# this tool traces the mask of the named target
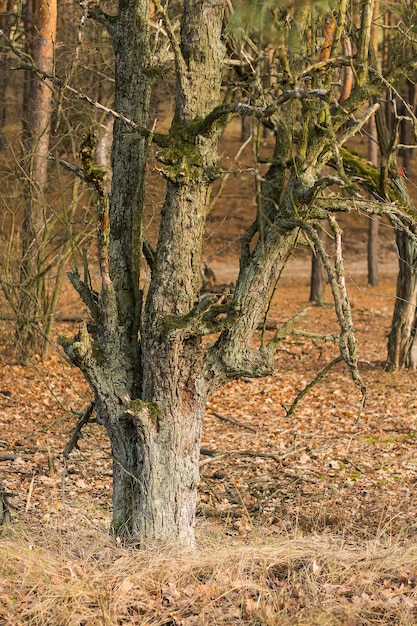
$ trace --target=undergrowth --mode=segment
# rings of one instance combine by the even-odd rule
[[[55,515],[55,522],[40,530],[22,522],[4,528],[0,540],[0,625],[72,626],[121,625],[188,626],[244,625],[253,626],[357,626],[379,624],[409,626],[417,624],[417,538],[403,535],[401,540],[385,536],[355,540],[329,534],[269,536],[266,527],[263,532],[255,531],[244,542],[223,534],[219,524],[202,523],[198,530],[198,545],[195,552],[180,552],[173,548],[150,548],[146,551],[120,547],[103,529],[89,528],[84,516],[74,520],[64,528]]]

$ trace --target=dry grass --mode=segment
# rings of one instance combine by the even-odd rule
[[[415,538],[396,543],[393,539],[381,538],[355,544],[340,537],[326,535],[269,537],[256,532],[244,544],[222,535],[219,526],[204,524],[199,528],[199,546],[195,553],[182,554],[173,549],[139,551],[120,547],[102,530],[86,530],[85,518],[73,519],[70,527],[61,528],[55,513],[56,524],[37,532],[25,524],[7,527],[0,538],[0,625],[85,626],[106,625],[207,626],[244,624],[254,626],[317,626],[332,625],[355,626],[375,624],[417,625],[417,542]]]

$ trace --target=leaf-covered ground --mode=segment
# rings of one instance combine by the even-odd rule
[[[20,596],[13,575],[28,582],[39,562],[35,559],[26,578],[19,568],[27,559],[6,551],[9,534],[0,543],[4,551],[0,586],[0,624],[186,624],[344,624],[348,626],[369,623],[417,624],[417,597],[415,589],[417,570],[417,405],[415,372],[385,373],[386,336],[390,326],[396,275],[391,271],[373,291],[366,287],[364,275],[353,271],[348,277],[362,374],[368,388],[367,404],[359,415],[361,396],[343,363],[339,363],[299,403],[293,416],[287,412],[297,394],[338,354],[336,345],[298,335],[287,338],[277,356],[275,374],[265,379],[230,383],[208,403],[202,447],[197,532],[204,555],[184,572],[182,582],[163,573],[163,583],[155,573],[164,570],[161,563],[154,568],[155,584],[142,593],[156,604],[134,617],[95,617],[68,617],[52,618],[56,609],[28,610],[39,602],[23,586]],[[1,323],[0,416],[0,478],[10,495],[13,545],[31,545],[30,533],[44,532],[39,543],[39,558],[54,562],[60,549],[68,563],[59,583],[87,575],[76,570],[91,559],[100,559],[99,570],[105,572],[105,553],[111,570],[124,552],[104,538],[110,521],[111,462],[103,428],[94,423],[85,426],[82,439],[65,464],[61,454],[77,419],[73,412],[82,411],[90,402],[90,393],[78,372],[52,350],[46,362],[35,361],[25,368],[16,363],[9,322]],[[308,278],[305,265],[296,264],[286,269],[269,315],[281,323],[308,306]],[[219,540],[232,568],[221,565],[227,592],[212,574],[210,591],[199,572],[207,555],[207,537],[216,537],[208,553]],[[318,333],[338,332],[332,306],[311,306],[296,328]],[[74,535],[80,529],[104,543],[102,556],[72,555]],[[252,546],[254,561],[267,559],[250,583],[251,592],[242,592],[247,564],[240,551]],[[140,582],[123,571],[113,584],[121,585],[128,597]],[[283,539],[294,543],[283,561],[273,552]],[[330,568],[331,545],[338,546],[333,565],[344,559],[350,566]],[[369,551],[376,550],[384,572],[368,561]],[[68,324],[59,324],[58,334],[70,334],[75,329]],[[246,564],[237,574],[233,559],[243,558]],[[342,558],[339,553],[346,545],[354,552]],[[85,606],[95,606],[92,598],[85,600]],[[367,564],[361,575],[358,562]],[[316,552],[305,547],[319,545]],[[206,567],[214,572],[218,563]],[[237,588],[233,591],[233,571]],[[313,613],[304,612],[311,604]]]

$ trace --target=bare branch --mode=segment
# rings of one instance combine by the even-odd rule
[[[78,448],[78,442],[82,435],[81,433],[83,426],[87,424],[90,420],[92,415],[95,408],[95,400],[88,405],[88,406],[82,414],[77,422],[72,434],[64,449],[62,453],[64,459],[68,459],[69,455],[74,448]]]
[[[201,134],[206,133],[213,125],[216,121],[224,117],[231,115],[251,116],[257,119],[262,119],[270,117],[279,110],[279,107],[292,100],[313,99],[327,99],[329,95],[329,91],[325,89],[302,89],[297,88],[287,91],[281,94],[270,104],[264,107],[258,107],[243,103],[238,103],[234,105],[223,104],[218,106],[210,113],[206,117],[201,123],[198,130]]]
[[[211,412],[214,416],[220,420],[230,423],[241,428],[243,428],[255,433],[255,435],[258,431],[257,429],[253,427],[246,424],[244,424],[231,418],[225,416],[207,407]]]
[[[284,407],[286,411],[287,417],[294,414],[299,403],[302,399],[315,385],[319,383],[334,366],[343,360],[343,356],[340,355],[329,363],[318,373],[316,377],[305,386],[299,393],[294,400],[289,408]]]
[[[113,117],[122,121],[129,126],[142,137],[147,138],[151,136],[154,143],[161,147],[166,147],[168,143],[168,137],[166,134],[156,133],[140,126],[133,121],[122,114],[94,100],[85,94],[80,90],[70,86],[63,80],[42,70],[32,62],[29,56],[21,51],[11,42],[2,29],[0,29],[0,35],[9,47],[24,63],[14,69],[24,69],[33,72],[40,78],[45,81],[49,81],[51,84],[70,92],[79,99],[85,101],[99,110]]]
[[[173,51],[177,76],[181,82],[186,79],[187,73],[187,68],[185,60],[172,24],[165,8],[161,5],[160,0],[154,0],[154,4],[157,11],[160,15]]]

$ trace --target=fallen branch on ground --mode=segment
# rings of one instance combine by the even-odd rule
[[[201,448],[200,453],[211,458],[200,461],[200,467],[201,467],[211,462],[222,460],[229,457],[238,456],[254,458],[262,458],[274,460],[275,462],[280,463],[287,458],[306,450],[306,447],[293,450],[280,456],[271,453],[248,451],[250,450],[237,450],[218,454],[214,451]]]
[[[228,417],[224,416],[221,414],[211,409],[209,409],[214,416],[219,419],[226,422],[232,423],[232,424],[237,426],[252,431],[250,432],[258,433],[257,429],[251,426],[247,425]]]

